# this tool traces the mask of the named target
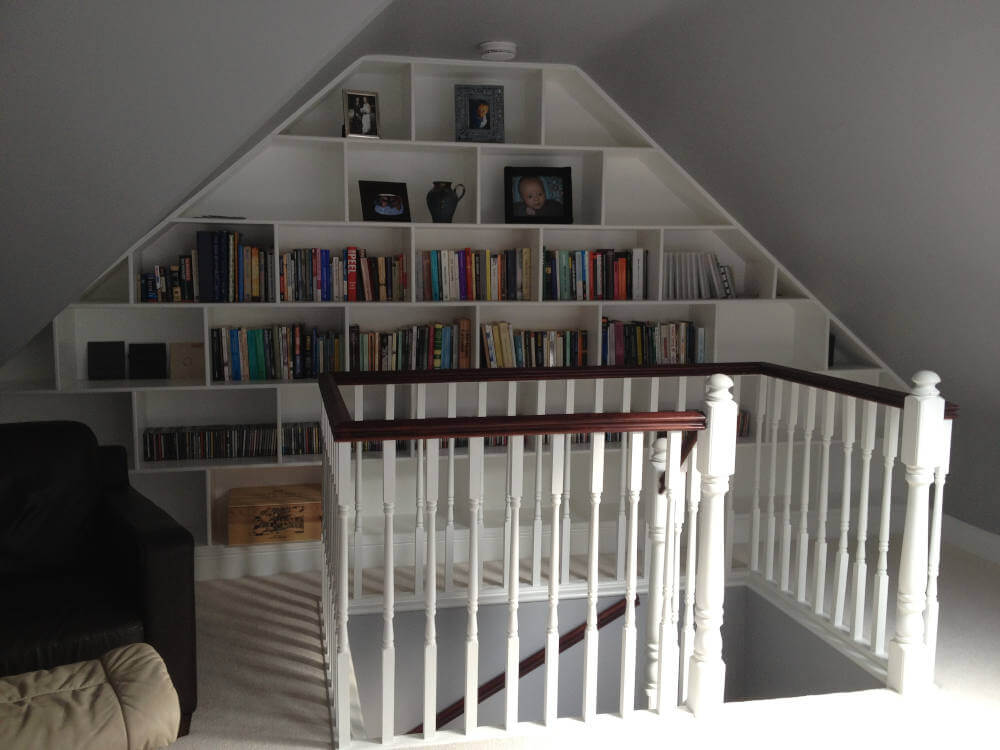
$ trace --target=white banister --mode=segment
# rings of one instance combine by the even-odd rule
[[[466,735],[472,733],[478,725],[478,690],[479,654],[478,631],[479,563],[479,516],[484,492],[484,437],[471,437],[469,441],[469,529],[467,610],[466,656],[465,667],[465,698],[464,727]]]
[[[782,530],[780,550],[780,590],[790,593],[790,574],[792,530],[791,517],[791,506],[793,479],[794,435],[797,426],[799,395],[799,383],[791,383],[790,388],[790,397],[788,417],[786,421],[786,455],[785,478],[783,494]]]
[[[761,374],[758,378],[758,391],[755,420],[756,425],[755,436],[755,460],[751,523],[750,570],[760,572],[759,556],[761,535],[761,518],[760,501],[762,444],[767,403],[767,378]]]
[[[643,546],[643,558],[642,577],[646,578],[648,588],[650,574],[652,545],[650,536],[651,532],[651,514],[655,508],[658,494],[654,481],[644,482],[647,491],[646,514],[644,519]],[[659,378],[652,376],[649,380],[649,411],[654,412],[659,411]],[[647,445],[651,446],[656,438],[656,431],[648,431],[645,438]],[[647,637],[648,642],[654,641],[657,631],[653,629]],[[654,701],[650,706],[656,705]]]
[[[337,523],[335,528],[337,559],[333,561],[336,568],[337,593],[335,599],[336,645],[336,674],[334,686],[335,712],[335,734],[338,747],[347,747],[351,740],[351,707],[350,688],[352,669],[348,637],[348,537],[347,518],[349,504],[353,498],[350,471],[350,443],[336,443],[336,457]]]
[[[862,407],[861,455],[862,462],[859,489],[859,501],[857,543],[853,571],[854,610],[853,614],[852,637],[857,641],[862,641],[864,637],[863,631],[865,611],[867,576],[867,566],[866,551],[868,520],[870,477],[870,462],[874,450],[877,412],[877,404],[867,400]]]
[[[619,500],[616,531],[616,580],[623,581],[625,577],[626,560],[627,550],[626,532],[627,522],[626,518],[627,490],[627,475],[628,433],[622,431],[620,441],[621,455],[619,481]],[[622,378],[621,405],[621,413],[630,413],[631,403],[631,378]]]
[[[424,685],[423,730],[425,739],[433,738],[436,732],[437,676],[437,647],[436,632],[437,580],[436,519],[439,486],[439,441],[435,438],[426,441],[426,484],[427,498],[426,507],[427,521],[425,581],[425,606],[426,614],[424,660]]]
[[[356,462],[355,466],[354,525],[353,533],[354,545],[354,598],[361,598],[363,591],[363,574],[362,537],[363,527],[362,523],[363,473],[363,441],[355,442],[355,450]],[[354,387],[354,419],[361,422],[364,418],[363,397],[363,387],[359,385]]]
[[[797,573],[796,582],[797,586],[796,597],[800,603],[806,603],[807,573],[809,546],[808,523],[809,504],[811,488],[810,480],[812,444],[812,437],[816,422],[816,406],[817,394],[815,388],[807,387],[807,399],[806,420],[804,426],[804,444],[803,467],[800,495],[800,517],[799,538],[797,548]]]
[[[698,437],[698,469],[702,475],[702,511],[699,519],[695,609],[696,629],[693,654],[691,658],[687,705],[695,715],[707,715],[719,708],[724,700],[725,664],[722,658],[722,631],[725,590],[724,545],[724,496],[735,468],[737,407],[729,391],[733,381],[725,375],[717,374],[709,377],[705,402],[707,427]]]
[[[950,448],[952,432],[952,420],[944,420],[941,427],[941,443],[939,464],[935,471],[935,495],[930,538],[927,590],[927,605],[925,621],[925,642],[927,646],[929,669],[929,680],[933,681],[936,662],[936,647],[939,615],[938,588],[938,579],[940,559],[942,518],[944,495],[944,488],[950,464]]]
[[[856,411],[855,398],[846,395],[843,399],[842,430],[842,439],[844,456],[840,520],[840,533],[835,568],[835,602],[833,622],[836,627],[844,627],[844,619],[849,563],[849,543],[852,467],[852,458],[856,432]]]
[[[552,524],[549,578],[548,609],[548,616],[546,633],[543,720],[547,727],[553,725],[557,717],[558,702],[559,648],[558,615],[559,589],[559,518],[559,509],[563,492],[564,453],[568,436],[557,434],[551,436],[552,451],[551,484]]]
[[[599,563],[599,512],[604,479],[604,452],[605,436],[603,432],[591,433],[591,467],[590,484],[591,514],[589,530],[588,568],[587,589],[587,623],[585,631],[584,658],[583,713],[584,721],[592,721],[596,715],[597,707],[598,663],[598,641],[597,612]],[[595,411],[602,411],[603,381],[597,380],[595,384]]]
[[[509,438],[510,454],[510,484],[511,532],[509,536],[508,607],[507,652],[505,683],[505,728],[511,732],[518,722],[519,652],[518,617],[520,573],[520,535],[519,530],[521,501],[523,493],[524,437],[519,434]]]
[[[773,392],[769,435],[770,447],[770,459],[769,488],[766,513],[765,578],[769,581],[774,581],[774,565],[776,538],[776,515],[775,508],[776,494],[778,431],[781,416],[783,381],[777,378],[773,379]]]
[[[878,558],[874,584],[875,594],[873,637],[874,651],[878,656],[885,656],[886,630],[888,603],[888,559],[892,481],[893,469],[898,452],[900,409],[887,406],[883,426],[883,478],[880,513],[880,525],[878,547]]]
[[[450,437],[448,443],[447,512],[445,534],[445,592],[451,592],[454,587],[455,537],[454,509],[455,497],[455,437]],[[447,387],[447,418],[455,419],[457,412],[457,383],[449,383]]]
[[[513,462],[511,439],[508,439],[507,450],[507,468],[504,523],[503,532],[503,587],[507,591],[510,581],[510,557],[512,528],[517,531],[517,526],[512,526],[512,500],[511,493]],[[516,413],[517,393],[517,381],[509,381],[507,385],[507,407],[506,414],[513,417]],[[519,471],[523,481],[523,466],[520,466]]]
[[[685,573],[686,580],[685,593],[685,611],[681,653],[681,675],[680,700],[686,702],[688,691],[690,660],[693,654],[695,629],[694,622],[694,610],[696,591],[696,561],[698,528],[697,523],[701,492],[701,478],[697,465],[697,445],[694,445],[688,458],[688,485],[687,489],[688,507],[688,536],[687,557]]]
[[[635,603],[637,579],[638,506],[641,490],[642,472],[643,432],[628,433],[628,455],[623,454],[623,460],[627,459],[629,504],[627,544],[628,550],[626,564],[626,605],[623,632],[620,680],[620,714],[624,718],[630,715],[634,708],[635,677],[636,665],[636,630]]]
[[[486,417],[488,410],[488,385],[486,381],[478,382],[477,405],[477,417]],[[485,509],[483,504],[485,500],[485,484],[479,494],[478,522],[476,526],[477,546],[478,551],[479,533],[485,526]],[[474,567],[477,584],[477,588],[482,585],[484,561],[481,555],[477,555],[476,563]],[[484,448],[484,438],[479,438],[480,444]],[[483,449],[481,461],[484,464],[485,454]],[[481,466],[481,472],[485,472],[485,466]],[[471,460],[471,438],[470,440],[470,462]],[[472,528],[470,524],[470,534]],[[470,571],[474,568],[470,567]]]
[[[888,647],[888,686],[904,694],[920,692],[929,686],[929,667],[924,640],[924,610],[926,602],[926,581],[928,550],[928,510],[929,488],[935,469],[940,465],[941,439],[944,417],[944,402],[935,386],[941,379],[930,371],[920,371],[913,378],[915,387],[904,403],[900,457],[906,467],[907,501],[897,591],[897,613],[895,623],[895,635]]]
[[[684,479],[680,461],[683,432],[669,432],[667,439],[659,438],[654,445],[654,464],[662,476],[660,487],[665,507],[665,529],[666,547],[662,572],[661,612],[659,618],[659,652],[657,664],[657,710],[662,714],[677,706],[679,667],[679,653],[678,633],[671,616],[672,602],[674,598],[675,562],[673,529],[675,514],[683,511]],[[651,600],[649,606],[654,606]]]
[[[542,512],[544,435],[536,435],[534,439],[534,447],[535,469],[534,477],[535,487],[535,499],[532,532],[531,584],[536,587],[541,585],[543,516]],[[536,415],[544,415],[546,410],[546,381],[540,379],[536,384]]]
[[[425,440],[416,440],[417,459],[416,476],[417,480],[415,529],[414,538],[414,594],[419,596],[422,592],[426,546],[424,520],[425,488]],[[426,416],[426,384],[420,383],[416,385],[416,419],[423,420]]]
[[[735,522],[734,495],[735,491],[734,482],[727,493],[725,499],[726,526],[725,531],[725,555],[727,576],[733,572],[735,532]],[[741,395],[742,376],[737,375],[732,378],[734,382],[733,397],[739,410]]]
[[[668,459],[668,440],[660,438],[651,444],[650,461],[654,471],[653,486],[656,495],[648,514],[649,568],[647,572],[648,593],[646,600],[646,658],[644,691],[649,709],[657,708],[658,696],[660,641],[660,624],[663,613],[662,599],[666,582],[665,567],[666,540],[671,529],[668,518],[668,500],[666,490],[667,477],[665,473]],[[675,433],[679,442],[680,433]]]
[[[821,438],[821,466],[819,496],[818,523],[815,544],[815,579],[813,608],[816,615],[823,615],[825,610],[825,597],[827,554],[827,529],[831,443],[834,432],[836,393],[827,390],[825,402]]]
[[[383,591],[383,631],[382,654],[382,727],[381,740],[383,744],[391,743],[394,738],[395,659],[394,636],[394,514],[396,487],[396,440],[386,440],[382,442],[383,470],[383,500],[384,522],[383,550],[384,554]],[[386,385],[385,419],[391,421],[394,417],[395,385]]]
[[[571,484],[572,472],[571,468],[572,454],[572,445],[571,436],[566,436],[564,459],[565,463],[561,527],[560,532],[561,536],[560,553],[560,581],[565,584],[569,584],[570,562],[571,502]],[[566,388],[566,415],[575,413],[575,380],[567,380],[565,384]],[[552,533],[556,533],[554,528]]]

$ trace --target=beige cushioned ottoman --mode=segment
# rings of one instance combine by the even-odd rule
[[[178,697],[162,659],[149,644],[137,643],[111,650],[98,659],[0,678],[0,748],[63,748],[113,750],[140,750],[167,746],[176,739],[180,718]]]

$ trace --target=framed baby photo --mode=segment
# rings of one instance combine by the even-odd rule
[[[486,142],[504,142],[504,87],[496,85],[471,85],[455,84],[455,133],[456,141]]]
[[[407,222],[411,221],[410,209],[408,201],[406,184],[401,182],[371,181],[359,180],[359,185],[363,220],[368,221],[388,221]]]
[[[504,167],[505,223],[572,224],[572,180],[570,167]]]
[[[343,94],[344,124],[343,133],[344,137],[353,138],[381,138],[380,117],[380,111],[377,92],[352,90],[344,89]]]

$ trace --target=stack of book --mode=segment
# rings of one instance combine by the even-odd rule
[[[343,302],[366,301],[405,301],[408,286],[407,253],[402,253],[388,256],[368,257],[366,250],[351,246],[338,250],[311,248],[297,249],[281,252],[279,259],[279,284],[281,301],[322,301]]]
[[[276,424],[268,424],[191,426],[152,428],[145,429],[143,435],[143,447],[144,461],[229,459],[234,458],[271,457],[276,455]]]
[[[648,251],[640,247],[626,250],[601,249],[597,250],[544,250],[543,255],[543,299],[550,300],[644,300],[649,298],[647,281]]]
[[[721,264],[714,253],[664,253],[665,274],[664,299],[724,299],[736,297],[733,273],[730,266]]]
[[[351,372],[455,369],[472,367],[471,319],[461,318],[450,324],[437,322],[410,326],[383,332],[362,332],[357,324],[349,328]]]
[[[295,423],[282,423],[282,454],[287,456],[304,455],[312,455],[321,453],[322,445],[320,426],[318,422],[299,422]]]
[[[606,316],[602,319],[601,360],[603,365],[646,366],[669,364],[690,364],[705,362],[705,329],[689,321],[654,322],[650,321],[625,321],[609,320]]]
[[[508,321],[481,324],[482,361],[487,367],[496,368],[549,367],[576,367],[588,365],[588,332],[584,330],[526,330],[514,329]]]
[[[343,335],[335,331],[323,331],[301,324],[282,324],[268,327],[252,328],[214,328],[210,330],[212,372],[213,382],[240,382],[256,380],[284,380],[316,378],[322,373],[342,370],[344,358]]]
[[[416,288],[418,301],[518,301],[531,299],[531,280],[532,272],[531,249],[526,248],[495,251],[466,249],[459,250],[430,250],[421,252],[416,270]]]

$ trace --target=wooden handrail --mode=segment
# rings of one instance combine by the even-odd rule
[[[601,629],[623,615],[626,609],[626,598],[622,598],[597,614],[597,628]],[[464,713],[465,709],[465,698],[461,698],[439,711],[436,716],[436,727],[442,727]],[[505,687],[506,672],[502,672],[491,679],[481,684],[478,689],[477,702],[481,703]],[[534,652],[519,662],[519,679],[545,664],[545,647]],[[559,654],[585,639],[586,621],[560,636],[559,643]],[[412,729],[406,734],[417,734],[423,731],[422,723]],[[637,595],[635,602],[637,607],[640,601]]]
[[[336,442],[371,440],[467,437],[484,435],[550,434],[605,431],[699,430],[704,428],[704,417],[697,412],[646,412],[560,415],[504,416],[446,419],[353,421],[338,386],[437,383],[639,378],[654,377],[707,376],[718,373],[729,375],[764,375],[899,408],[903,406],[907,392],[859,383],[836,377],[763,362],[736,362],[644,367],[593,366],[571,368],[482,368],[389,372],[325,373],[318,378],[321,393]],[[958,405],[946,401],[945,417],[951,419],[958,416]]]

